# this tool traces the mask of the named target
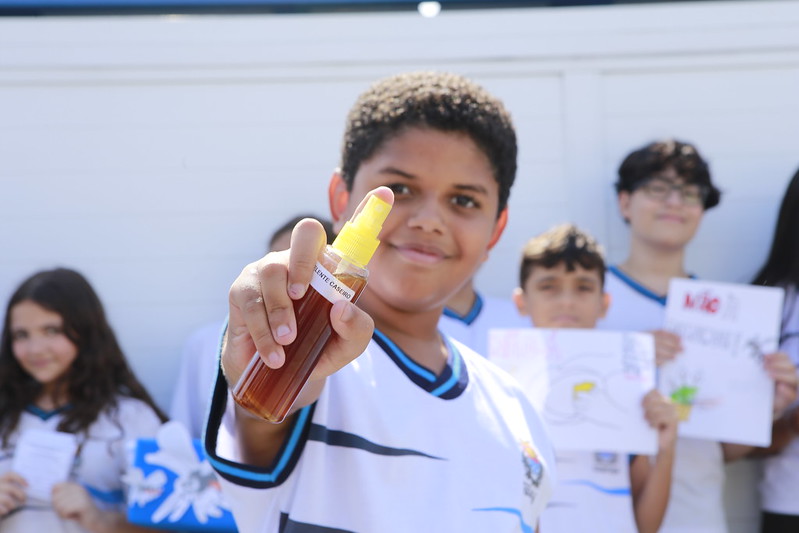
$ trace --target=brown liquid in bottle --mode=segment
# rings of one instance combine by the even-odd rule
[[[294,301],[294,310],[297,323],[297,337],[294,342],[284,347],[285,355],[285,363],[280,369],[268,368],[259,357],[255,364],[249,365],[233,392],[236,401],[251,412],[271,422],[281,422],[288,413],[314,368],[321,353],[334,334],[329,318],[332,303],[310,286],[306,293],[301,299]],[[336,278],[354,291],[353,302],[357,300],[366,285],[366,278],[343,274]]]

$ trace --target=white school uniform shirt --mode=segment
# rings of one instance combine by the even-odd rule
[[[104,411],[90,427],[87,438],[78,434],[79,453],[74,465],[70,480],[81,484],[88,492],[100,510],[113,510],[124,514],[126,510],[124,485],[122,479],[128,463],[126,444],[138,438],[153,438],[162,423],[155,412],[142,401],[126,397],[118,397],[118,411],[114,413]],[[0,533],[86,533],[75,521],[60,519],[47,502],[28,500],[25,506],[0,520]],[[55,431],[65,412],[64,408],[47,412],[32,406],[21,415],[18,429],[10,438],[9,445],[0,451],[0,475],[10,470],[15,447],[20,435],[28,429]],[[25,472],[17,472],[23,476]]]
[[[541,516],[541,530],[545,533],[637,533],[630,495],[630,462],[633,457],[625,453],[607,452],[590,452],[557,450],[556,455],[556,462],[558,473],[558,482],[554,489],[552,500]]]
[[[509,299],[488,297],[476,293],[476,299],[469,312],[462,316],[449,308],[445,308],[438,325],[440,330],[446,334],[469,347],[482,356],[488,357],[488,331],[493,328],[531,328],[530,318],[520,315],[513,301]]]
[[[282,450],[270,468],[255,468],[237,462],[232,407],[233,401],[221,376],[215,389],[205,441],[207,455],[220,477],[241,533],[308,532],[405,533],[415,531],[474,533],[534,532],[541,510],[549,499],[554,476],[552,448],[541,421],[512,377],[456,341],[447,340],[450,355],[447,367],[438,377],[415,363],[378,330],[363,355],[328,378],[318,402],[299,411]]]
[[[676,444],[669,504],[659,533],[727,533],[723,497],[725,473],[722,447],[718,442],[680,437]],[[656,294],[639,284],[613,265],[608,269],[605,280],[605,291],[611,295],[611,304],[607,316],[597,324],[598,328],[612,330],[649,331],[663,328],[664,323],[666,298]]]
[[[774,513],[790,515],[799,515],[799,439],[795,435],[785,449],[777,455],[768,457],[763,461],[763,477],[760,487],[762,509]],[[792,286],[787,289],[783,313],[780,348],[788,354],[794,364],[799,366],[799,299],[797,287]],[[799,401],[794,406],[799,405]]]
[[[221,339],[227,321],[208,324],[194,331],[184,343],[179,370],[175,384],[169,413],[170,419],[180,422],[188,429],[191,436],[196,439],[201,438],[219,365],[218,359]]]

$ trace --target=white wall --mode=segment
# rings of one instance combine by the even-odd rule
[[[226,289],[246,262],[260,255],[270,230],[298,211],[326,212],[325,182],[336,162],[345,113],[359,91],[377,77],[411,69],[449,69],[475,78],[504,99],[515,117],[521,144],[519,175],[511,200],[512,216],[508,231],[478,278],[486,293],[506,295],[514,285],[518,252],[525,239],[557,222],[573,219],[604,241],[612,261],[622,259],[627,234],[615,211],[611,185],[618,162],[629,150],[657,137],[674,135],[698,143],[725,195],[721,206],[709,213],[690,253],[690,268],[703,277],[745,282],[765,255],[781,191],[799,162],[799,3],[756,1],[544,9],[445,12],[434,20],[403,14],[245,16],[0,18],[0,239],[0,297],[4,302],[20,280],[36,269],[68,264],[84,272],[99,290],[130,359],[162,405],[166,405],[181,343],[192,328],[225,315]]]
[[[130,360],[160,403],[166,407],[182,341],[193,328],[224,316],[227,288],[246,262],[259,256],[272,229],[299,210],[326,213],[325,182],[336,162],[345,113],[358,92],[378,77],[410,69],[447,69],[471,76],[502,97],[515,117],[521,144],[519,175],[511,200],[512,217],[507,233],[479,275],[479,284],[488,294],[505,295],[514,287],[519,249],[527,238],[557,222],[573,220],[591,231],[606,245],[612,262],[623,258],[627,232],[616,213],[611,185],[618,162],[629,150],[660,136],[675,136],[698,143],[724,193],[722,205],[709,213],[689,253],[689,267],[701,277],[746,282],[766,253],[781,192],[799,162],[799,2],[752,1],[575,8],[445,12],[434,20],[408,14],[257,16],[0,18],[0,217],[0,299],[5,302],[18,282],[34,270],[63,264],[84,271],[99,291]],[[753,470],[739,465],[728,501],[735,531],[754,531]]]

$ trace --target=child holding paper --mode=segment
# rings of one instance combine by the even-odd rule
[[[799,531],[799,435],[799,403],[794,402],[774,424],[772,435],[772,446],[768,451],[772,454],[764,460],[763,480],[760,486],[762,513],[762,533],[794,533]],[[780,343],[780,349],[788,353],[794,364],[799,364],[799,170],[793,176],[784,193],[768,258],[752,282],[757,285],[776,286],[786,289]]]
[[[127,523],[122,478],[126,463],[126,441],[142,437],[153,437],[165,418],[129,367],[106,318],[101,302],[85,278],[75,271],[60,268],[37,273],[25,280],[13,294],[7,306],[0,349],[0,532],[5,533],[56,532],[106,532],[149,531]],[[40,466],[35,463],[37,453],[68,451],[72,452],[65,467],[67,479],[55,479],[46,469],[57,462],[42,454]],[[25,463],[30,471],[11,471],[11,464],[21,465],[20,455],[29,457]],[[29,497],[28,488],[38,493],[51,490],[40,499]],[[39,435],[38,448],[31,448],[31,435]],[[64,439],[65,444],[56,448],[54,443]],[[34,480],[42,482],[42,487],[33,487]]]
[[[630,230],[629,256],[619,265],[609,267],[606,279],[606,289],[615,303],[598,327],[617,330],[654,331],[658,364],[674,359],[682,349],[679,336],[662,330],[670,279],[691,277],[685,267],[686,248],[693,238],[706,211],[719,204],[721,193],[712,182],[708,165],[693,145],[675,140],[664,140],[651,143],[632,152],[622,162],[616,187],[619,210]],[[723,499],[724,463],[744,456],[754,448],[749,446],[680,437],[677,442],[670,502],[661,531],[665,533],[727,533]],[[784,352],[765,355],[763,366],[775,382],[774,416],[779,415],[796,397],[796,370]]]
[[[675,407],[658,391],[652,390],[643,399],[643,416],[658,433],[658,454],[653,458],[641,455],[619,460],[619,454],[582,452],[566,453],[555,450],[561,481],[554,491],[554,504],[542,514],[542,530],[548,533],[568,533],[582,531],[617,533],[636,531],[643,533],[657,533],[667,508],[678,420]],[[530,240],[524,248],[519,287],[512,294],[520,313],[529,316],[536,327],[551,328],[594,328],[598,320],[606,314],[610,301],[604,290],[605,261],[594,239],[573,225],[564,224],[553,228]]]

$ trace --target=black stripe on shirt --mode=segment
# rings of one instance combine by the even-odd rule
[[[440,460],[442,459],[416,450],[389,447],[377,444],[355,434],[337,430],[331,430],[319,424],[311,424],[311,428],[308,436],[308,440],[321,442],[333,446],[338,446],[359,449],[378,455],[391,456],[417,456]]]
[[[278,533],[354,533],[352,531],[306,523],[293,521],[287,513],[281,513]]]

